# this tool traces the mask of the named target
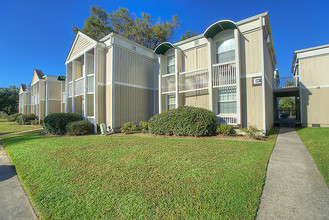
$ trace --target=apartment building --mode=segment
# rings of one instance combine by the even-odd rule
[[[252,125],[265,132],[272,128],[274,121],[273,81],[275,73],[276,59],[269,17],[267,12],[236,22],[225,20],[218,21],[207,28],[203,34],[174,44],[167,42],[160,44],[153,52],[158,55],[159,79],[159,112],[185,105],[201,107],[215,112],[218,123],[224,123],[243,128]]]
[[[120,127],[125,123],[130,121],[136,123],[142,120],[146,121],[158,112],[157,107],[157,77],[155,57],[152,50],[127,39],[116,34],[112,33],[100,40],[97,40],[79,31],[75,38],[65,62],[66,66],[65,92],[62,97],[65,99],[65,112],[71,112],[80,113],[85,119],[91,121],[95,126],[95,130],[97,124],[103,123],[113,128]]]

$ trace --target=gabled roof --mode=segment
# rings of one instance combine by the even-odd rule
[[[57,77],[58,82],[59,81],[65,81],[66,80],[66,76],[60,75]]]
[[[85,39],[86,40],[90,41],[91,44],[97,44],[99,41],[96,39],[80,31],[79,30],[75,37],[74,41],[73,41],[69,52],[66,58],[65,62],[68,62],[66,61],[70,60],[71,56],[76,44],[77,44],[79,37],[81,37]]]
[[[27,89],[26,84],[21,84],[21,87],[23,91],[27,91]]]
[[[40,70],[35,69],[34,71],[37,75],[39,79],[43,79],[44,77],[44,75],[42,71]]]

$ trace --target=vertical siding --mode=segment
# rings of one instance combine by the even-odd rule
[[[262,106],[263,102],[262,95],[262,86],[257,86],[253,87],[252,84],[252,78],[249,78],[245,79],[241,79],[241,95],[242,113],[241,111],[242,117],[242,127],[246,128],[250,125],[255,126],[260,130],[264,129],[263,128],[263,113]]]
[[[81,52],[85,49],[93,44],[91,41],[80,35],[80,36],[77,37],[76,44],[75,44],[73,49],[72,50],[70,57],[69,56],[68,60],[70,59]]]
[[[265,41],[264,43],[264,63],[265,75],[267,79],[264,80],[265,92],[265,98],[266,106],[265,104],[266,116],[266,128],[268,132],[273,126],[274,124],[274,99],[272,86],[273,84],[274,72],[275,68],[272,62],[270,51],[268,46]]]
[[[321,55],[323,56],[318,56],[307,58],[299,59],[300,63],[301,79],[304,86],[312,86],[325,85],[329,85],[329,76],[328,72],[329,66],[329,55]]]
[[[57,81],[48,81],[48,98],[51,99],[61,99],[61,82]]]
[[[115,127],[120,127],[125,123],[131,121],[137,124],[141,121],[148,121],[150,117],[152,117],[154,113],[154,105],[153,101],[154,95],[153,90],[142,89],[119,85],[115,85],[115,98],[114,102],[115,114]]]
[[[105,123],[105,115],[106,111],[105,104],[105,86],[98,86],[98,98],[97,96],[98,100],[98,124],[103,123]]]
[[[184,105],[198,107],[202,108],[209,109],[209,96],[208,91],[194,91],[196,92],[191,92],[185,93],[184,101]]]
[[[254,73],[258,73],[262,72],[261,65],[262,60],[260,41],[261,43],[260,35],[260,31],[254,31],[254,32],[243,34],[240,39],[240,44],[241,52],[240,56],[241,60],[240,64],[241,66],[241,75],[245,75]]]
[[[107,85],[106,87],[105,104],[106,114],[105,112],[106,125],[107,127],[111,125],[112,119],[112,113],[111,108],[112,110],[112,102],[111,104],[112,96],[111,94],[113,93],[111,92],[112,87],[111,85]]]
[[[94,114],[94,106],[93,108],[94,104],[94,95],[92,94],[88,94],[87,97],[87,116],[93,116]]]
[[[194,48],[184,51],[182,62],[183,70],[185,72],[200,69],[208,67],[208,49],[206,45],[203,46]]]
[[[112,48],[109,48],[106,54],[106,82],[112,82]]]
[[[62,112],[61,111],[61,103],[62,102],[53,100],[48,102],[49,114],[56,113]]]
[[[106,82],[106,78],[105,63],[105,51],[102,49],[98,49],[98,74],[99,72],[98,78],[98,82],[104,83]]]
[[[133,84],[144,87],[153,88],[154,84],[154,66],[153,59],[148,58],[117,46],[115,49],[115,68],[114,66],[115,81],[123,82],[124,83]]]

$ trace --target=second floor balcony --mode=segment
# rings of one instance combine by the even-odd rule
[[[290,77],[284,77],[274,78],[273,81],[273,90],[278,90],[276,91],[285,90],[294,90],[299,88],[299,77],[297,76],[294,76]]]

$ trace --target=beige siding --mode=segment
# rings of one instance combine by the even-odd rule
[[[328,88],[312,89],[302,89],[302,105],[303,119],[302,117],[303,126],[308,126],[312,127],[313,124],[320,124],[321,127],[329,127],[329,116],[328,112],[329,106],[329,88],[327,87]]]
[[[201,47],[198,47],[185,51],[184,52],[182,61],[183,71],[184,72],[200,69],[208,67],[208,47],[205,45]]]
[[[154,65],[153,60],[137,54],[131,51],[129,51],[120,47],[115,47],[115,56],[114,75],[115,81],[118,81],[124,83],[132,84],[145,87],[152,88],[154,87]]]
[[[153,104],[154,106],[153,97],[153,90],[140,89],[138,88],[123,86],[119,85],[115,85],[115,101],[114,99],[115,104],[114,109],[115,107],[115,123],[114,127],[120,127],[125,123],[131,121],[137,124],[141,121],[148,121],[153,115]]]
[[[102,49],[98,49],[98,71],[99,73],[98,78],[98,82],[105,83],[106,81],[105,64],[105,51]]]
[[[111,104],[112,96],[112,87],[111,85],[107,85],[106,88],[106,93],[105,98],[106,96],[105,107],[106,111],[105,115],[106,121],[106,127],[111,126],[112,118],[112,102]]]
[[[88,94],[87,97],[87,116],[93,116],[94,114],[94,95],[90,94]]]
[[[208,91],[194,91],[196,92],[191,92],[185,93],[184,101],[184,105],[189,106],[199,107],[202,108],[209,109],[209,96]]]
[[[38,94],[39,92],[40,91],[40,95],[39,93],[40,96],[40,100],[41,99],[45,100],[46,96],[46,85],[45,81],[39,81],[40,90],[39,89],[39,91],[37,91]]]
[[[246,79],[241,79],[241,92],[242,100],[241,98],[242,110],[242,127],[247,127],[250,125],[255,126],[260,130],[264,129],[263,128],[263,114],[262,107],[263,103],[262,92],[262,86],[257,86],[253,87],[252,84],[252,78],[248,78]]]
[[[51,101],[49,101],[48,104],[48,114],[57,113],[61,112],[61,105],[60,103],[62,102],[53,100]]]
[[[61,99],[61,82],[57,81],[48,81],[48,99]]]
[[[112,48],[109,48],[106,54],[106,82],[112,82]]]
[[[274,123],[274,99],[273,92],[268,82],[266,80],[265,87],[266,85],[265,89],[266,105],[265,104],[266,114],[266,130],[268,131],[273,127]]]
[[[328,55],[318,56],[307,58],[300,59],[300,65],[301,79],[304,86],[312,86],[325,85],[329,85],[329,76],[328,72],[329,68],[329,53]]]
[[[68,59],[68,60],[75,56],[93,44],[93,42],[80,35],[77,38],[76,42],[73,48],[72,47],[72,51],[69,58]]]
[[[105,88],[107,87],[102,86],[98,86],[98,124],[103,123],[105,123],[105,111],[106,113],[105,104]]]
[[[41,100],[40,102],[40,106],[37,107],[40,109],[39,115],[40,119],[44,119],[45,115],[45,101]]]
[[[261,42],[260,31],[253,31],[255,32],[248,33],[241,36],[240,41],[241,55],[240,53],[241,63],[240,61],[241,69],[241,75],[243,75],[262,72],[261,67]]]

